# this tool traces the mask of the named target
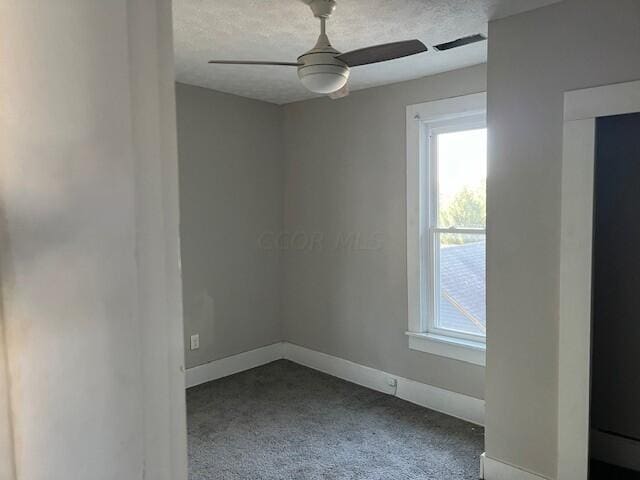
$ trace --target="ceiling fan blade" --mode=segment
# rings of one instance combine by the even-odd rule
[[[372,64],[400,58],[425,52],[429,49],[419,40],[404,41],[391,43],[364,48],[341,54],[335,57],[351,67]]]
[[[303,64],[292,62],[282,62],[260,61],[241,61],[219,60],[212,60],[207,63],[212,64],[240,65],[254,65],[277,66],[287,66],[298,67]]]
[[[346,97],[350,94],[350,90],[348,84],[346,84],[343,88],[335,92],[328,94],[329,98],[333,100],[337,100]]]

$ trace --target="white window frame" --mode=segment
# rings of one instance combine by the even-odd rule
[[[434,240],[437,233],[472,233],[487,234],[485,229],[446,229],[437,227],[437,179],[436,162],[431,161],[436,144],[429,139],[435,134],[468,129],[486,128],[486,92],[408,106],[407,112],[407,242],[408,332],[409,348],[474,364],[485,366],[486,337],[438,329],[435,324],[438,293],[433,289],[437,269]]]

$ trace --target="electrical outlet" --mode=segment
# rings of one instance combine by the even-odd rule
[[[199,349],[199,334],[195,334],[190,336],[190,348],[192,351],[195,350]]]
[[[387,379],[387,383],[389,387],[396,388],[397,386],[397,379],[392,377],[388,377]]]

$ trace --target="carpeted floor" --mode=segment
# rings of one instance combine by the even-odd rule
[[[479,458],[483,450],[484,429],[378,392],[361,387],[287,361],[282,360],[255,369],[189,389],[187,394],[189,441],[190,480],[423,480],[478,479]]]

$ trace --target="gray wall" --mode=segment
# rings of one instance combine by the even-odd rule
[[[284,317],[285,339],[296,344],[422,382],[479,398],[484,397],[484,368],[461,362],[410,350],[404,333],[407,329],[406,245],[406,205],[405,182],[406,162],[405,107],[409,104],[485,91],[486,83],[486,66],[478,66],[427,78],[358,92],[342,100],[318,99],[285,106],[285,146],[286,158],[285,231],[291,234],[305,234],[314,240],[305,245],[303,235],[292,248],[285,248]],[[340,238],[352,240],[340,243]]]
[[[181,229],[186,365],[191,367],[281,341],[281,263],[279,250],[260,248],[259,240],[264,232],[277,232],[282,229],[283,169],[282,130],[282,109],[278,106],[178,83],[176,89],[180,177]],[[200,350],[189,351],[189,336],[200,333]]]
[[[488,347],[486,395],[487,407],[486,449],[489,456],[553,478],[556,473],[559,269],[561,162],[562,155],[563,91],[640,79],[640,2],[636,0],[566,0],[556,5],[491,23],[488,74],[489,95],[490,163],[488,194]]]
[[[171,6],[170,0],[68,0],[64,2],[23,1],[2,3],[0,22],[1,93],[0,124],[0,315],[0,367],[6,370],[0,376],[0,476],[4,480],[68,479],[123,480],[186,480],[186,436],[178,236],[178,188],[172,53]],[[10,413],[9,442],[6,435],[7,405]]]

